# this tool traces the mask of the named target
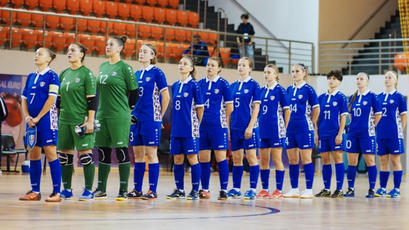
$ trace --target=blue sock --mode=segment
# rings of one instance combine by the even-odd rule
[[[325,165],[325,163],[322,167],[322,173],[324,185],[325,189],[329,190],[331,186],[332,169],[331,164]]]
[[[281,191],[282,191],[283,183],[285,172],[284,170],[276,170],[276,177],[275,175],[276,181],[276,188]]]
[[[394,171],[393,173],[394,179],[394,188],[399,189],[401,184],[402,176],[402,170],[398,171]]]
[[[58,159],[55,160],[49,163],[50,171],[52,179],[53,187],[53,193],[60,193],[61,183],[61,167],[60,163]]]
[[[211,171],[210,173],[210,162],[203,162],[205,163],[200,163],[201,171],[201,181],[202,189],[205,190],[209,190],[209,184]]]
[[[369,187],[370,189],[374,189],[376,182],[377,174],[377,170],[376,165],[368,167],[367,166],[368,171]]]
[[[221,190],[227,190],[228,183],[229,177],[229,171],[227,159],[222,161],[218,163],[219,174],[219,178],[220,182]]]
[[[305,172],[306,188],[307,189],[312,189],[313,185],[314,177],[314,167],[312,163],[308,163],[310,164],[305,164],[303,167]]]
[[[191,168],[191,174],[192,190],[199,191],[200,180],[201,174],[201,166],[198,162],[198,164],[192,165]]]
[[[348,164],[347,173],[348,187],[350,188],[354,188],[355,181],[356,175],[356,168],[358,167],[349,165]]]
[[[40,185],[42,168],[41,165],[41,159],[39,160],[31,160],[30,163],[30,180],[33,193],[34,192],[40,192]]]
[[[264,190],[268,190],[269,188],[269,181],[270,169],[261,169],[260,171],[260,175],[262,186],[262,187]]]
[[[181,165],[174,164],[174,174],[175,182],[177,189],[182,190],[184,190],[184,164],[179,164]]]
[[[149,190],[156,193],[157,186],[158,182],[159,174],[159,163],[150,163],[149,166]]]
[[[299,164],[290,164],[289,167],[289,171],[291,186],[293,189],[297,189],[298,188],[299,172]]]
[[[257,184],[259,175],[260,168],[259,165],[253,165],[255,166],[250,166],[250,187],[251,189],[255,189],[257,188]]]
[[[233,166],[232,174],[233,180],[233,188],[239,189],[241,188],[241,184],[243,172],[243,166]]]
[[[337,190],[342,190],[343,186],[344,179],[345,169],[344,163],[337,163],[339,164],[335,164],[336,176],[336,184]]]
[[[380,171],[379,177],[380,181],[380,187],[382,188],[386,188],[388,180],[390,173],[389,171]]]
[[[139,192],[141,192],[142,191],[143,181],[145,170],[145,166],[146,168],[145,162],[134,162],[134,189]]]

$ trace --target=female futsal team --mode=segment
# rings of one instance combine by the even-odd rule
[[[322,175],[324,188],[314,196],[338,198],[355,196],[355,180],[359,156],[363,155],[368,171],[369,188],[366,198],[386,196],[392,198],[399,197],[402,177],[402,165],[400,158],[404,151],[403,131],[407,120],[407,106],[403,95],[397,91],[398,73],[389,70],[384,77],[385,91],[377,96],[368,87],[370,76],[363,72],[356,75],[356,92],[348,98],[338,89],[343,79],[341,71],[332,71],[327,74],[328,90],[319,97],[308,82],[308,68],[302,64],[296,64],[291,68],[292,85],[285,89],[279,84],[279,69],[271,63],[265,67],[262,87],[251,76],[253,61],[245,57],[239,60],[237,70],[237,80],[230,85],[221,75],[222,63],[218,57],[208,58],[205,75],[201,80],[197,80],[194,62],[189,56],[182,57],[178,64],[178,81],[174,83],[169,91],[165,75],[156,65],[156,49],[150,44],[143,44],[139,51],[139,61],[143,67],[135,73],[130,65],[121,60],[121,53],[126,43],[126,37],[113,36],[107,41],[106,50],[107,61],[101,64],[96,78],[83,63],[87,49],[80,42],[68,45],[67,54],[68,67],[58,76],[49,66],[56,55],[45,47],[36,50],[34,61],[36,71],[28,75],[22,97],[23,112],[27,126],[27,141],[31,166],[30,175],[31,189],[20,200],[30,201],[41,200],[40,188],[41,174],[41,152],[45,152],[51,171],[53,193],[44,200],[52,203],[74,198],[75,191],[71,187],[75,149],[84,170],[84,189],[79,197],[80,201],[107,198],[106,188],[111,165],[111,152],[115,153],[118,162],[120,183],[116,200],[137,199],[150,200],[158,198],[157,189],[160,168],[157,153],[160,142],[163,117],[171,98],[172,122],[170,141],[170,153],[173,157],[175,190],[165,197],[169,199],[210,199],[211,155],[213,151],[219,173],[220,189],[218,199],[241,198],[252,200],[258,198],[313,198],[314,168],[312,162],[312,150],[316,147],[322,158]],[[285,148],[289,161],[289,174],[291,189],[284,194],[283,189],[285,173],[282,157]],[[130,171],[129,143],[132,147],[134,155],[134,188],[128,194],[128,182]],[[249,188],[242,196],[241,187],[244,159],[249,163]],[[192,190],[186,194],[184,188],[185,156],[190,165]],[[95,144],[98,150],[98,187],[92,192],[95,170],[92,150]],[[145,168],[145,155],[148,159],[149,177],[149,189],[145,194],[142,190]],[[229,180],[229,167],[226,155],[230,145],[232,153],[232,188],[227,191]],[[270,157],[275,166],[275,189],[270,190]],[[375,161],[376,153],[380,160],[380,188],[375,191],[377,172]],[[389,174],[389,160],[392,164],[394,189],[386,191]],[[298,184],[301,164],[305,177],[305,190],[300,192]],[[331,194],[332,168],[331,157],[335,164],[336,188]],[[344,172],[347,172],[348,190],[343,194]],[[343,151],[348,152],[348,168],[344,168]],[[262,190],[255,193],[260,174]],[[64,187],[61,192],[61,179]]]

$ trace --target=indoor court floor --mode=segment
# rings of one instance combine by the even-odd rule
[[[43,200],[51,193],[51,179],[49,173],[42,176],[42,201],[21,202],[17,198],[29,189],[29,175],[4,174],[0,176],[0,230],[19,229],[77,229],[122,229],[141,229],[145,230],[154,229],[188,229],[192,230],[201,229],[211,230],[216,229],[312,229],[316,230],[323,229],[345,230],[360,229],[380,229],[385,230],[400,229],[409,229],[409,187],[405,176],[401,189],[402,197],[398,199],[383,198],[369,199],[365,198],[368,186],[367,178],[364,174],[358,176],[356,184],[356,198],[333,199],[329,198],[315,198],[311,200],[289,199],[259,199],[254,201],[236,200],[218,201],[218,174],[213,172],[211,180],[211,188],[212,196],[210,200],[189,201],[185,200],[166,200],[165,196],[173,191],[174,186],[172,173],[162,171],[158,187],[159,198],[154,201],[130,200],[123,202],[114,201],[118,191],[119,176],[117,171],[112,170],[108,182],[108,199],[104,201],[81,202],[76,200],[82,191],[83,179],[82,173],[79,169],[73,176],[73,188],[76,199],[65,201],[61,203],[47,203]],[[318,192],[322,185],[321,175],[315,175],[314,192]],[[185,175],[185,190],[190,192],[190,172]],[[247,173],[243,177],[242,190],[247,189],[249,182]],[[270,177],[270,188],[275,187],[273,173]],[[289,180],[286,176],[284,192],[289,189]],[[300,188],[304,188],[304,177],[301,173]],[[146,173],[144,188],[148,186]],[[389,186],[394,182],[390,176]],[[131,175],[130,182],[130,188],[133,184]]]

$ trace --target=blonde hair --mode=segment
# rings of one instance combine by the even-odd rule
[[[299,64],[295,64],[294,66],[298,66],[299,67],[303,70],[305,74],[303,78],[305,81],[307,80],[308,76],[308,66],[307,66],[302,63],[297,63]]]
[[[153,44],[149,43],[145,43],[140,47],[145,46],[146,46],[152,50],[153,52],[154,57],[150,60],[150,64],[156,64],[157,62],[157,55],[156,57],[157,52],[156,49]]]
[[[273,64],[269,64],[264,67],[266,68],[271,68],[275,71],[277,75],[276,79],[277,83],[279,79],[279,70],[277,66]]]
[[[390,70],[386,72],[385,75],[385,76],[389,73],[393,74],[396,78],[395,89],[397,89],[398,83],[398,81],[399,77],[397,72],[392,70]]]
[[[248,66],[249,64],[250,69],[253,69],[253,65],[254,65],[253,61],[247,57],[243,57],[239,59],[239,61],[242,60],[247,60],[248,62]]]

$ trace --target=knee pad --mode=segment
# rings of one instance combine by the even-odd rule
[[[73,154],[69,154],[60,152],[58,152],[58,156],[61,166],[66,166],[73,165],[74,157],[74,155]]]
[[[111,154],[112,150],[111,148],[103,147],[102,148],[98,148],[99,162],[101,162],[107,164],[111,164]]]
[[[128,148],[124,148],[126,147],[122,148],[117,148],[115,149],[118,162],[119,163],[126,163],[130,162],[128,150]]]
[[[84,154],[81,154],[79,157],[79,159],[82,165],[85,166],[89,165],[93,163],[93,157],[92,153],[88,153]]]

